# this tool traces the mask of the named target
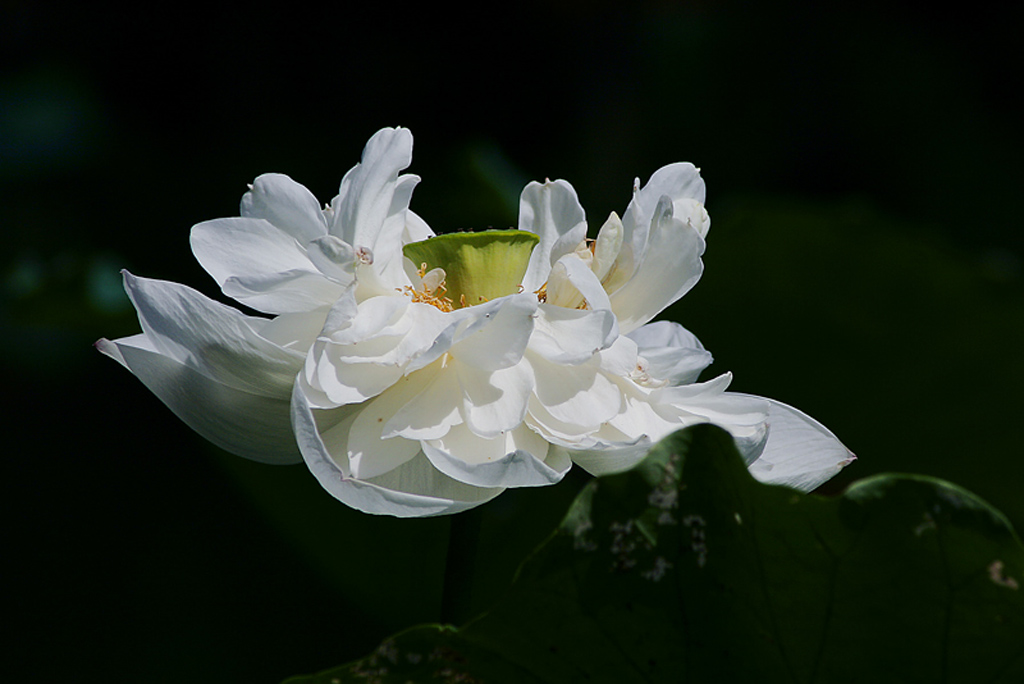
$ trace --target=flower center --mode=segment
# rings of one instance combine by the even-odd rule
[[[441,269],[442,282],[429,284],[431,293],[441,285],[443,294],[456,308],[473,305],[518,292],[527,269],[532,252],[539,241],[538,235],[518,230],[490,230],[478,232],[449,233],[403,246],[403,254],[419,267],[420,277],[429,276],[436,269]]]

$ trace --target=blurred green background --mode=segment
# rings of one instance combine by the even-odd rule
[[[1019,528],[1024,524],[1018,390],[1024,383],[1024,239],[1018,206],[1021,193],[1020,7],[947,14],[890,3],[815,10],[779,3],[748,9],[735,2],[506,4],[497,18],[424,6],[413,12],[339,4],[329,9],[146,5],[116,11],[15,1],[0,6],[0,346],[5,384],[5,548],[5,615],[18,632],[6,665],[12,681],[139,682],[272,682],[360,657],[397,628],[438,619],[449,520],[400,521],[356,515],[322,492],[303,467],[273,468],[226,456],[189,432],[127,372],[91,349],[94,340],[138,331],[118,270],[183,282],[214,296],[216,287],[190,255],[187,230],[198,221],[235,214],[246,183],[262,172],[286,172],[327,202],[369,136],[381,126],[406,125],[417,137],[412,171],[423,177],[412,206],[437,231],[515,225],[518,193],[528,179],[565,178],[574,183],[593,229],[629,201],[632,180],[673,161],[689,160],[703,168],[712,223],[704,279],[668,315],[693,330],[716,357],[710,372],[734,371],[734,388],[790,402],[826,423],[860,457],[827,491],[876,472],[909,470],[956,481],[1002,509]],[[518,559],[544,537],[585,477],[578,472],[560,487],[508,494],[481,510],[473,603],[482,606],[506,585]]]

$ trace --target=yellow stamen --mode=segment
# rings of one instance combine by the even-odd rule
[[[417,290],[407,284],[403,289],[396,288],[396,291],[409,295],[413,302],[428,304],[444,312],[452,312],[454,308],[452,300],[444,295],[447,290],[443,277],[432,289],[425,281],[422,285],[423,290]],[[427,263],[422,263],[417,272],[422,281],[427,275]]]
[[[547,286],[547,281],[537,290],[533,292],[536,294],[540,302],[546,302],[547,298],[547,294],[546,290]]]

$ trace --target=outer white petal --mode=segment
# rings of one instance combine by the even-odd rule
[[[250,189],[241,200],[240,212],[243,217],[247,217],[266,220],[293,237],[302,245],[327,234],[327,224],[318,201],[308,189],[283,174],[268,173],[257,177]]]
[[[273,396],[256,394],[224,384],[175,359],[160,352],[144,334],[111,341],[102,338],[96,345],[101,352],[120,362],[145,384],[177,417],[210,442],[234,454],[265,463],[290,464],[301,460],[290,423],[288,392]]]
[[[769,426],[768,439],[760,456],[750,467],[751,474],[761,482],[785,485],[804,491],[811,491],[837,474],[844,467],[853,462],[857,458],[830,431],[817,421],[798,410],[775,400],[767,399],[769,406],[768,420]]]
[[[635,208],[649,220],[662,196],[668,196],[673,203],[684,200],[692,199],[703,204],[706,197],[705,183],[699,174],[699,170],[692,164],[687,162],[679,162],[664,166],[657,170],[635,196]]]
[[[124,270],[125,288],[139,314],[140,323],[146,336],[160,353],[194,368],[205,375],[237,389],[267,396],[287,395],[302,364],[304,354],[292,349],[284,349],[258,334],[255,329],[267,324],[265,320],[246,316],[231,308],[207,298],[188,287],[171,282],[138,278]]]
[[[421,454],[399,467],[381,476],[364,481],[354,478],[328,451],[321,438],[312,410],[297,386],[292,398],[292,420],[302,457],[320,484],[333,496],[347,505],[367,513],[386,514],[401,517],[422,517],[456,513],[482,504],[501,493],[503,488],[480,488],[458,482],[441,473]]]
[[[616,290],[618,285],[632,277],[640,268],[645,255],[651,248],[649,244],[650,234],[662,197],[666,197],[672,206],[681,201],[695,200],[704,204],[704,184],[697,169],[690,163],[676,163],[665,166],[656,171],[641,190],[638,178],[635,182],[634,195],[622,218],[623,238],[621,250],[614,266],[616,272],[612,277],[616,287],[609,287],[610,292]],[[701,226],[698,235],[706,234],[706,226]]]
[[[438,470],[459,481],[480,487],[516,487],[549,485],[559,482],[572,465],[565,451],[549,452],[550,445],[522,424],[509,434],[486,440],[475,435],[466,428],[455,428],[440,441],[423,443],[424,454]],[[474,456],[471,461],[463,456]]]
[[[596,476],[608,475],[626,471],[637,465],[647,454],[652,446],[652,441],[646,436],[642,436],[632,442],[616,442],[603,443],[592,448],[584,449],[571,449],[567,451],[573,462],[590,474]],[[561,446],[554,448],[562,450]]]
[[[341,183],[338,196],[332,201],[333,217],[330,233],[356,247],[369,247],[374,255],[374,271],[392,285],[400,285],[400,281],[391,282],[391,278],[403,279],[401,264],[402,237],[407,228],[408,206],[412,192],[420,178],[413,175],[398,175],[411,163],[413,138],[408,129],[385,128],[374,134],[365,146],[361,161],[346,174]]]
[[[677,323],[669,321],[657,321],[640,327],[630,332],[627,336],[638,344],[638,353],[645,358],[649,364],[648,372],[651,377],[667,381],[671,384],[687,384],[696,381],[701,371],[712,363],[712,357],[693,334]]]
[[[642,262],[631,279],[611,296],[612,307],[618,318],[621,332],[628,333],[649,321],[666,307],[684,295],[700,278],[703,268],[700,257],[704,250],[704,241],[695,228],[673,217],[671,203],[666,195],[659,204]]]
[[[194,256],[222,288],[229,279],[243,282],[243,290],[263,293],[283,285],[273,280],[283,274],[292,274],[284,279],[285,284],[302,274],[307,274],[307,278],[326,279],[309,258],[304,247],[292,236],[264,219],[233,217],[202,222],[193,227],[190,240]],[[315,308],[331,304],[329,300],[317,301]],[[254,308],[260,308],[247,301]]]
[[[322,330],[327,311],[322,309],[316,311],[282,314],[271,319],[267,319],[263,325],[253,324],[253,329],[263,337],[280,347],[298,352],[305,355],[311,347],[318,333]]]
[[[434,232],[425,221],[410,209],[406,213],[406,223],[402,238],[402,245],[414,242],[418,242],[435,236]]]
[[[530,182],[523,191],[520,200],[519,229],[539,235],[540,240],[531,255],[530,262],[523,280],[523,288],[529,292],[537,291],[547,279],[552,266],[558,259],[574,250],[586,237],[585,213],[572,186],[563,179],[544,183]]]
[[[318,272],[305,269],[292,270],[255,276],[234,276],[226,280],[221,287],[224,294],[259,311],[271,314],[278,314],[311,311],[329,306],[345,292],[345,288],[340,284]]]
[[[767,434],[768,402],[758,397],[725,392],[732,379],[731,373],[726,373],[706,382],[660,388],[651,393],[650,399],[656,411],[665,416],[680,421],[680,427],[698,422],[709,422],[725,429],[734,437],[737,447],[744,456],[748,464],[753,463],[763,450]]]
[[[678,201],[691,199],[703,204],[705,200],[705,185],[699,174],[699,170],[692,164],[685,162],[680,162],[667,165],[657,170],[645,185],[635,193],[622,219],[626,231],[625,246],[633,251],[634,257],[644,253],[646,244],[645,235],[646,231],[637,228],[649,228],[657,210],[657,206],[664,195],[674,204]]]

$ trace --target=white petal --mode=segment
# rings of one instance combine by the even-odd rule
[[[768,419],[769,429],[767,442],[760,456],[750,467],[751,474],[762,482],[789,486],[804,491],[811,491],[837,474],[844,467],[854,461],[856,457],[826,428],[817,421],[793,407],[768,399],[769,408]]]
[[[411,164],[413,139],[408,129],[385,128],[377,132],[366,144],[361,161],[344,176],[337,196],[332,203],[333,211],[333,222],[329,232],[356,247],[369,247],[382,266],[397,254],[400,261],[401,249],[401,236],[406,227],[408,203],[418,177],[410,175],[400,177],[399,173]]]
[[[247,282],[274,282],[266,280],[279,274],[294,273],[308,273],[310,277],[320,278],[324,277],[310,260],[305,250],[295,238],[264,219],[237,217],[202,222],[193,227],[190,240],[194,255],[206,271],[223,287],[230,278]],[[246,286],[260,292],[266,292],[267,287]],[[321,301],[318,306],[328,305],[331,301]]]
[[[704,418],[691,415],[683,415],[677,410],[674,415],[667,416],[667,411],[658,411],[647,397],[626,395],[620,413],[608,421],[608,425],[628,439],[622,441],[634,441],[637,437],[644,436],[655,442],[668,434],[689,424],[705,422]]]
[[[304,358],[301,352],[280,347],[258,334],[253,328],[265,325],[264,320],[246,316],[231,308],[209,299],[192,289],[176,283],[138,278],[124,270],[125,288],[139,315],[140,323],[146,335],[160,353],[192,367],[211,378],[241,390],[272,397],[288,394]]]
[[[467,427],[481,437],[492,438],[503,432],[511,430],[522,422],[533,385],[533,374],[526,363],[492,371],[484,370],[462,362],[456,357],[453,365],[458,375],[458,381],[462,391],[462,416]]]
[[[292,401],[292,419],[302,456],[318,481],[331,495],[349,506],[368,513],[393,515],[400,517],[420,517],[456,513],[479,505],[502,493],[503,488],[478,488],[458,482],[442,474],[421,454],[399,467],[379,477],[364,481],[351,477],[327,450],[321,438],[312,411],[301,392],[297,388]]]
[[[434,236],[434,232],[425,221],[411,210],[406,210],[406,223],[402,238],[402,244],[422,241]]]
[[[690,163],[674,163],[657,170],[643,188],[639,189],[639,178],[636,182],[634,195],[622,218],[624,235],[621,251],[615,266],[617,272],[612,276],[616,285],[633,276],[640,267],[640,263],[652,247],[648,243],[662,197],[667,197],[672,206],[678,201],[694,199],[703,204],[704,200],[704,184],[697,169]],[[617,287],[609,287],[609,292],[614,292]],[[698,228],[698,234],[703,235]]]
[[[405,402],[384,425],[383,436],[388,437],[397,435],[410,439],[423,440],[441,438],[452,426],[464,422],[460,413],[462,394],[457,373],[450,367],[443,367],[440,361],[436,362],[397,381],[389,392],[402,392]]]
[[[612,306],[607,293],[603,286],[589,266],[575,254],[568,254],[557,260],[549,275],[547,302],[554,305],[572,308],[585,304],[589,310],[611,310]],[[619,334],[617,327],[615,335]]]
[[[324,235],[313,240],[308,244],[307,249],[308,256],[320,272],[324,274],[345,288],[351,285],[355,280],[358,261],[356,251],[352,246],[333,235]]]
[[[301,461],[289,419],[288,391],[276,396],[258,395],[221,383],[169,356],[163,354],[142,334],[113,341],[101,340],[96,344],[99,350],[123,364],[150,389],[175,415],[207,440],[234,454],[265,463],[289,464]]]
[[[543,404],[548,414],[560,422],[579,426],[586,430],[596,430],[601,424],[619,413],[622,402],[621,389],[601,372],[600,359],[595,358],[590,362],[574,366],[569,366],[547,362],[533,356],[530,360],[534,374],[536,387],[534,391],[537,401]]]
[[[263,337],[280,347],[296,351],[305,355],[311,347],[316,337],[323,327],[327,311],[321,309],[316,311],[287,314],[283,314],[268,320],[261,326],[253,325],[253,329]]]
[[[483,370],[492,371],[510,367],[519,363],[529,341],[534,325],[534,318],[538,305],[537,298],[531,293],[526,292],[518,295],[511,295],[479,305],[457,310],[456,315],[461,314],[461,318],[452,331],[450,354],[461,362]]]
[[[433,306],[412,302],[403,296],[371,298],[359,304],[356,315],[349,319],[328,317],[324,333],[315,343],[307,360],[302,380],[315,407],[326,408],[322,402],[325,398],[334,406],[350,403],[358,403],[378,394],[392,385],[402,376],[416,369],[409,367],[411,361],[431,347],[449,319]],[[332,323],[343,322],[342,328],[331,330]]]
[[[585,361],[601,350],[610,346],[615,340],[616,325],[613,312],[605,310],[594,311],[570,309],[549,304],[540,304],[534,322],[534,331],[529,343],[529,348],[549,361],[560,364],[578,364]]]
[[[249,276],[234,276],[226,280],[221,287],[224,294],[259,311],[272,314],[310,311],[330,306],[345,292],[345,288],[336,281],[321,274],[307,269],[297,269],[283,272]]]
[[[520,200],[519,229],[539,235],[540,240],[531,255],[530,262],[523,280],[524,291],[532,292],[540,288],[547,279],[552,266],[558,259],[574,250],[586,237],[585,213],[572,186],[567,181],[557,180],[543,183],[531,182],[523,190]]]
[[[638,344],[638,353],[648,361],[648,372],[650,376],[677,385],[695,382],[702,370],[712,363],[712,357],[693,334],[677,323],[669,321],[657,321],[640,327],[630,332],[627,336]]]
[[[574,463],[590,474],[596,476],[609,475],[626,471],[637,465],[647,454],[652,446],[652,442],[647,436],[642,436],[633,442],[625,442],[604,444],[590,449],[570,449],[566,451]]]
[[[622,223],[617,214],[613,211],[600,230],[594,245],[594,258],[591,266],[596,276],[605,286],[608,291],[614,291],[619,284],[611,285],[616,280],[615,275],[611,273],[622,247],[624,236]],[[623,277],[622,282],[629,278]]]
[[[550,445],[526,427],[522,425],[507,435],[502,435],[490,440],[485,440],[475,435],[465,428],[452,430],[443,440],[423,444],[424,454],[438,470],[459,481],[480,487],[509,487],[542,486],[559,482],[572,465],[564,450],[548,456]]]
[[[302,245],[327,234],[327,224],[318,201],[308,189],[283,174],[268,173],[257,177],[250,190],[242,198],[240,212],[243,217],[264,219],[295,238]]]
[[[657,170],[643,187],[635,195],[623,219],[623,223],[644,222],[649,225],[656,212],[656,207],[663,196],[668,196],[673,204],[679,201],[692,199],[702,204],[705,204],[705,185],[694,165],[686,162],[680,162],[667,165]],[[642,249],[643,245],[634,243],[638,247]]]
[[[368,402],[356,415],[343,439],[352,476],[365,480],[388,472],[410,460],[420,452],[419,442],[401,437],[382,438],[385,424],[402,404],[396,400],[396,393],[383,392],[380,396]]]
[[[401,367],[370,362],[347,362],[335,358],[334,350],[328,341],[322,338],[316,341],[306,359],[303,371],[299,380],[305,390],[314,390],[309,392],[312,405],[318,408],[330,408],[350,404],[357,404],[376,396],[395,383],[403,375]]]
[[[723,392],[731,380],[731,374],[727,373],[712,380],[702,383],[663,388],[652,392],[651,399],[659,413],[678,420],[681,425],[691,425],[698,419],[702,422],[709,422],[723,428],[732,434],[737,447],[749,466],[762,454],[768,434],[768,402],[760,398],[741,394]]]
[[[684,294],[699,280],[704,268],[700,258],[704,250],[704,241],[695,229],[672,216],[671,204],[666,196],[658,206],[659,213],[654,220],[643,260],[630,280],[611,296],[612,306],[619,320],[620,331],[627,333],[643,325]]]

